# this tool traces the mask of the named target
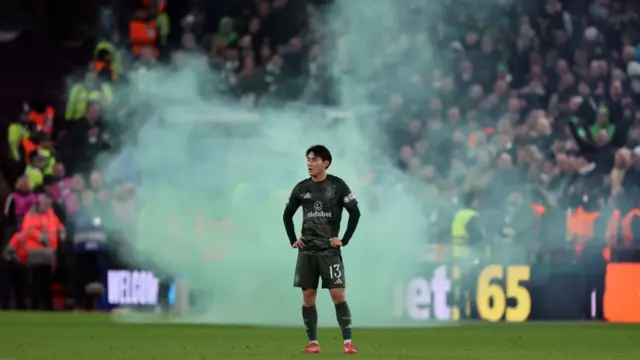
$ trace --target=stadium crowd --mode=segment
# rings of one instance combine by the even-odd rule
[[[382,140],[387,156],[418,183],[416,190],[427,200],[425,218],[431,225],[427,242],[449,242],[453,215],[462,205],[477,209],[485,220],[486,240],[490,245],[517,244],[528,256],[543,245],[571,250],[571,259],[591,245],[600,250],[605,246],[634,248],[640,222],[635,220],[640,181],[640,52],[639,3],[624,0],[487,2],[480,9],[468,0],[449,1],[443,4],[417,0],[398,3],[407,26],[392,30],[380,44],[381,69],[363,81],[371,101],[382,105],[378,119],[384,130]],[[119,85],[133,82],[132,74],[145,68],[178,66],[189,55],[197,58],[212,68],[212,78],[203,79],[201,94],[205,99],[222,93],[257,108],[294,101],[327,106],[340,105],[336,95],[337,69],[347,73],[358,64],[348,63],[350,49],[340,45],[340,33],[320,32],[329,1],[262,0],[202,3],[195,1],[181,10],[169,1],[146,1],[114,19],[104,15],[89,68],[70,86],[64,105],[42,103],[42,99],[26,99],[22,115],[11,123],[8,132],[9,165],[3,167],[4,181],[15,186],[6,195],[3,224],[6,249],[0,268],[1,308],[29,307],[52,309],[52,295],[40,285],[60,281],[64,298],[73,298],[76,308],[94,309],[101,288],[98,269],[109,235],[100,225],[107,220],[134,224],[137,211],[135,184],[121,181],[104,184],[102,154],[117,152],[128,140],[119,135],[131,132],[126,118],[149,109],[130,107]],[[401,59],[425,57],[425,64],[400,77]],[[38,251],[53,249],[58,260],[21,251],[24,242]],[[410,17],[427,16],[435,5],[443,16],[423,22]],[[335,50],[338,54],[332,63],[326,55]],[[369,186],[378,186],[374,175]]]

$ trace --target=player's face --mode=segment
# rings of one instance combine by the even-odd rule
[[[324,162],[318,157],[317,157],[312,153],[310,153],[307,157],[307,165],[308,171],[310,176],[316,176],[320,174],[325,170],[326,170],[326,166]]]

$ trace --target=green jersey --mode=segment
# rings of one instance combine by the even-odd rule
[[[340,248],[333,248],[330,244],[330,239],[339,235],[343,209],[347,209],[350,214],[355,217],[352,231],[348,228],[343,239],[343,246],[347,243],[355,228],[359,214],[357,201],[346,183],[338,177],[328,174],[325,180],[316,182],[309,178],[298,183],[294,188],[287,203],[284,214],[285,227],[290,241],[294,242],[296,237],[291,218],[298,208],[302,206],[303,218],[301,235],[305,244],[304,248],[300,249],[300,253],[313,254],[340,254]],[[291,223],[290,228],[287,223]]]

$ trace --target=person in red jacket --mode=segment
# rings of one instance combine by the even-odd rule
[[[5,254],[9,257],[26,266],[27,270],[31,275],[32,280],[30,289],[31,309],[53,310],[52,297],[53,272],[56,261],[56,252],[60,239],[66,236],[65,229],[55,214],[52,208],[52,200],[48,195],[40,195],[36,204],[27,214],[24,218],[21,229],[12,237]]]

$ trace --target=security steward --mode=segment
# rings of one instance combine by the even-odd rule
[[[52,293],[53,273],[56,262],[56,251],[58,247],[59,240],[65,238],[67,232],[52,209],[52,199],[45,194],[41,194],[34,208],[25,216],[21,230],[14,235],[4,253],[4,257],[24,266],[30,275],[31,281],[29,295],[31,300],[30,309],[35,310],[53,310],[53,298]],[[25,302],[21,298],[18,302]]]
[[[24,109],[18,121],[10,123],[8,130],[8,143],[12,158],[16,163],[24,162],[24,158],[21,153],[21,147],[24,147],[24,141],[29,139],[30,133],[29,108],[27,104],[24,104]]]
[[[458,210],[454,217],[451,227],[451,248],[450,252],[452,275],[452,314],[454,320],[461,319],[475,318],[475,303],[477,275],[477,270],[485,256],[485,235],[479,217],[474,194],[466,194],[463,198],[464,207]]]

